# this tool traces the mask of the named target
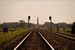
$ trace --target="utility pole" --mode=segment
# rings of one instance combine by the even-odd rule
[[[39,27],[39,18],[37,16],[37,27]]]

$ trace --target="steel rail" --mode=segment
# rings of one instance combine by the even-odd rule
[[[62,34],[55,33],[51,33],[53,34],[64,38],[74,41],[75,41],[75,37],[70,36]]]
[[[52,46],[46,39],[39,31],[39,34],[42,38],[47,44],[51,49],[51,50],[55,50]]]
[[[20,45],[27,39],[32,32],[32,31],[25,37],[24,38],[13,50],[17,50]]]

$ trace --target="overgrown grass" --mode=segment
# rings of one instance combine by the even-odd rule
[[[70,28],[66,28],[65,30],[61,28],[59,31],[61,33],[66,33],[71,34],[71,29]]]
[[[71,28],[64,28],[66,29],[60,28],[59,30],[58,28],[58,32],[57,29],[52,29],[52,32],[56,32],[64,33],[71,34]],[[50,30],[49,29],[49,31],[50,31]]]
[[[19,29],[15,31],[12,31],[14,32],[9,31],[6,33],[0,32],[0,44],[5,43],[3,42],[7,42],[13,39],[21,34],[26,31],[28,30],[23,29]]]

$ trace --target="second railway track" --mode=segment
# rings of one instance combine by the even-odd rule
[[[24,38],[14,49],[15,50],[54,50],[54,49],[48,42],[41,34],[42,33],[40,33],[36,31],[33,31],[27,35],[28,36]]]

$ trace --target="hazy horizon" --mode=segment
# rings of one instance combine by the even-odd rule
[[[52,21],[55,23],[63,22],[67,23],[71,23],[75,22],[75,16],[74,18],[75,14],[74,15],[75,11],[75,0],[0,0],[0,23],[7,22],[18,22],[20,20],[25,20],[26,23],[29,15],[30,17],[31,15],[31,20],[30,21],[31,23],[35,23],[36,25],[37,21],[37,17],[39,17],[39,21],[41,25],[42,24],[46,22],[49,22],[49,16],[52,16]]]

